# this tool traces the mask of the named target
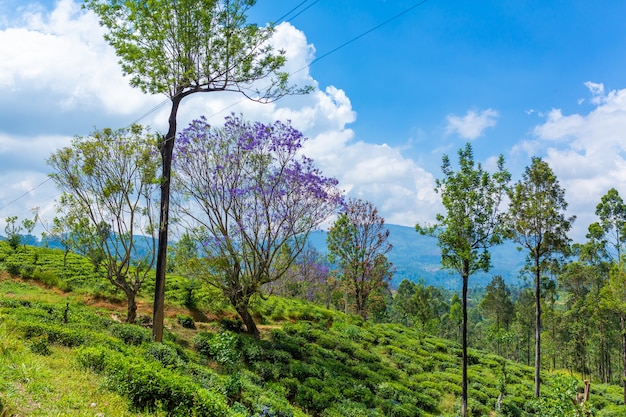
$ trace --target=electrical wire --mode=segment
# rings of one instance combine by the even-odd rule
[[[38,188],[42,186],[51,180],[53,178],[50,178],[50,177],[45,180],[36,186],[29,190],[25,192],[13,200],[5,204],[4,206],[0,207],[0,211],[19,200]]]
[[[408,8],[388,19],[356,36],[316,58],[307,65],[289,74],[290,76],[302,71],[314,64],[331,55],[352,43],[375,31],[393,21],[408,13],[414,9],[424,4],[429,0],[421,0]],[[170,99],[168,98],[152,108],[135,120],[130,124],[136,124],[165,105]],[[33,188],[27,191],[13,200],[0,207],[1,210],[16,202],[38,188],[42,186],[52,179],[49,178],[44,181]],[[304,0],[286,13],[276,20],[280,22],[310,0]],[[245,101],[246,100],[242,99],[218,111],[207,117],[207,119],[211,118]],[[320,1],[316,0],[315,1],[294,15],[289,19],[294,19]]]

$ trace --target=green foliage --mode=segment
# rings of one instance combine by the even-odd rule
[[[149,329],[112,322],[109,312],[94,310],[73,299],[76,294],[62,296],[28,282],[0,280],[0,392],[3,396],[19,389],[24,396],[36,389],[28,382],[57,365],[41,365],[42,361],[67,360],[68,366],[93,381],[100,392],[126,399],[137,415],[155,415],[294,416],[450,416],[459,414],[461,390],[461,349],[457,343],[424,334],[421,330],[394,324],[377,324],[355,317],[320,309],[320,314],[309,314],[310,321],[298,320],[280,325],[274,323],[261,340],[232,332],[189,331],[173,325],[174,334],[166,344],[151,343]],[[576,415],[571,400],[578,388],[575,380],[570,377],[543,375],[546,382],[545,399],[533,403],[533,369],[478,350],[470,350],[468,414],[473,415],[496,415],[496,401],[501,392],[505,394],[499,416]],[[622,406],[619,386],[595,384],[590,401],[596,416],[620,415]],[[278,299],[270,302],[270,309],[282,305],[289,316],[308,315],[297,312],[306,306],[300,301]],[[49,411],[49,398],[57,387],[40,388],[47,396],[37,400],[48,415],[66,415],[68,410]],[[22,405],[16,408],[15,396],[7,403],[16,414],[27,414]],[[126,412],[106,412],[110,415],[136,415]],[[187,349],[190,338],[193,342],[193,351]],[[68,305],[67,324],[63,316]],[[259,311],[266,311],[259,301]]]
[[[197,385],[187,376],[176,373],[168,368],[164,368],[160,362],[147,361],[137,356],[126,356],[119,352],[97,347],[82,348],[78,353],[78,362],[84,367],[106,375],[106,383],[107,387],[125,396],[137,410],[152,412],[162,410],[171,415],[189,415],[219,417],[231,415],[224,397],[216,392],[203,389]]]
[[[111,335],[120,339],[125,343],[129,345],[138,346],[144,343],[147,343],[151,341],[151,333],[149,330],[138,325],[128,324],[112,324],[109,329]]]

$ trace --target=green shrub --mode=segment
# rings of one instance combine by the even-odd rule
[[[190,416],[220,417],[230,415],[225,397],[216,392],[209,391],[200,387],[188,377],[172,371],[155,362],[147,361],[138,356],[126,356],[121,353],[98,347],[80,348],[77,355],[78,362],[84,367],[106,375],[106,387],[127,398],[136,410],[152,412],[163,411],[168,415],[177,416]]]
[[[504,417],[522,417],[522,413],[518,406],[517,406],[515,402],[509,399],[505,398],[502,402],[500,411],[500,415]]]
[[[210,332],[201,332],[194,335],[193,341],[194,349],[200,354],[208,358],[212,356],[211,349],[211,341],[215,335]]]
[[[184,361],[180,357],[177,352],[175,348],[165,343],[151,343],[146,350],[145,355],[148,359],[152,359],[157,361],[161,363],[164,367],[173,368],[178,368],[184,365]]]
[[[120,339],[125,343],[129,345],[136,346],[140,345],[144,343],[150,342],[152,337],[150,330],[137,325],[127,324],[112,324],[109,329],[111,335]]]
[[[598,412],[597,415],[599,417],[626,417],[626,408],[622,405],[609,405],[603,409]]]
[[[21,328],[26,338],[29,339],[46,335],[49,343],[57,343],[64,346],[71,347],[75,347],[84,344],[86,339],[85,335],[81,332],[58,325],[39,323],[25,323]]]
[[[43,356],[47,356],[51,354],[51,352],[47,335],[40,335],[42,336],[35,337],[31,339],[29,347],[32,352]]]
[[[238,335],[229,331],[224,331],[215,335],[210,342],[210,349],[211,355],[218,364],[226,366],[236,366],[240,361],[241,355],[238,349],[240,340]]]
[[[5,268],[8,273],[14,276],[19,276],[21,271],[21,262],[20,262],[12,260],[10,261],[5,261]]]
[[[76,358],[78,362],[83,368],[92,370],[93,371],[99,373],[103,372],[105,368],[107,351],[100,347],[82,347],[77,350],[77,354]]]
[[[189,315],[179,314],[176,318],[178,323],[184,328],[191,329],[196,329],[195,323],[193,318]]]

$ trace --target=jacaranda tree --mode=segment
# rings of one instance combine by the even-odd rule
[[[194,121],[179,137],[174,160],[176,189],[181,197],[179,209],[192,223],[190,228],[198,239],[203,255],[198,264],[207,283],[220,289],[230,301],[244,323],[249,334],[259,337],[259,332],[249,309],[251,297],[261,293],[263,285],[281,279],[305,246],[309,233],[335,212],[342,198],[335,179],[324,177],[311,160],[300,154],[305,137],[288,123],[276,122],[272,124],[250,123],[237,116],[229,116],[222,128],[213,128],[203,119]]]

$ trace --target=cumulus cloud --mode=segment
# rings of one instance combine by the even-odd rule
[[[78,1],[60,0],[51,12],[36,8],[24,8],[20,17],[0,27],[0,87],[6,93],[0,100],[0,159],[3,163],[2,182],[7,185],[0,191],[0,218],[15,214],[25,217],[33,206],[40,206],[43,217],[53,218],[52,204],[57,193],[50,181],[45,182],[47,171],[45,160],[56,148],[68,145],[72,134],[86,135],[94,127],[124,127],[135,121],[151,126],[153,130],[162,131],[166,128],[170,107],[165,97],[148,96],[128,86],[128,80],[123,77],[113,50],[104,42],[96,17],[81,8]],[[262,104],[249,101],[234,93],[195,94],[185,99],[180,106],[178,124],[183,129],[192,119],[205,115],[212,124],[219,125],[230,112],[242,113],[246,119],[264,121],[289,120],[310,139],[305,148],[305,153],[314,159],[325,175],[338,178],[341,187],[355,196],[369,200],[378,207],[387,222],[411,226],[418,222],[432,221],[439,206],[432,176],[396,148],[358,141],[349,126],[357,117],[349,98],[341,88],[330,86],[319,87],[318,82],[310,76],[308,66],[314,58],[316,48],[307,42],[305,34],[287,22],[277,26],[272,42],[275,48],[285,50],[288,60],[286,70],[293,74],[291,82],[316,88],[312,94],[286,97],[274,103]],[[487,118],[494,118],[493,110],[488,110]]]
[[[615,188],[626,198],[626,89],[610,91],[605,95],[603,84],[586,83],[592,95],[595,107],[586,114],[575,113],[566,115],[559,109],[554,109],[547,114],[545,121],[534,128],[534,139],[520,146],[535,155],[545,155],[545,159],[550,165],[566,190],[566,199],[569,203],[569,213],[578,215],[573,235],[578,239],[583,239],[588,225],[597,220],[593,214],[600,199],[610,188]]]
[[[490,108],[482,111],[470,110],[464,116],[448,115],[446,119],[447,123],[446,129],[447,133],[451,133],[459,135],[461,138],[471,140],[480,137],[487,128],[495,126],[499,115],[497,111]]]

